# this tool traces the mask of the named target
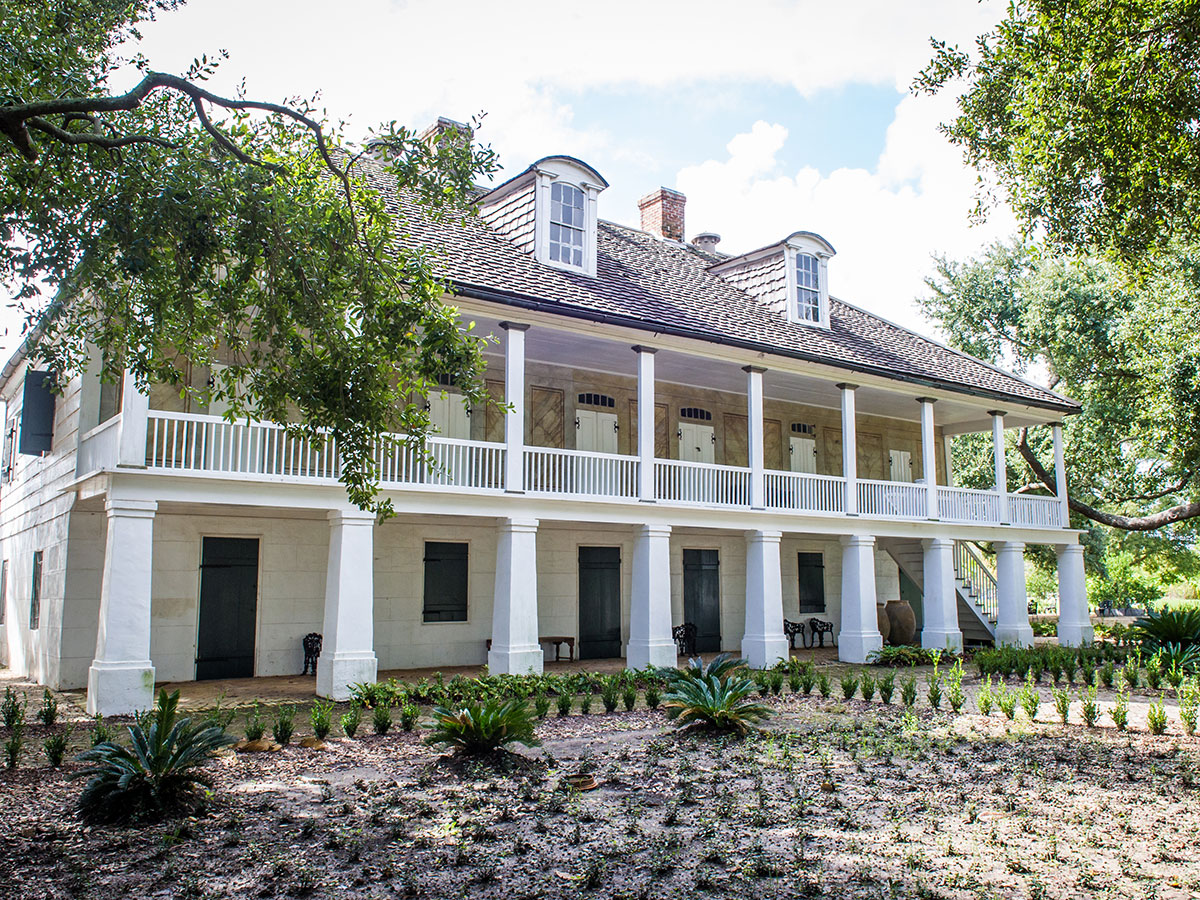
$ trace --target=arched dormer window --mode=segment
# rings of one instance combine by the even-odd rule
[[[796,273],[797,291],[796,298],[798,319],[808,322],[819,323],[821,319],[820,288],[820,262],[815,255],[808,253],[796,253]]]
[[[818,235],[808,232],[797,232],[785,240],[788,296],[787,311],[789,321],[829,328],[828,260],[836,253],[831,245]]]
[[[570,157],[557,156],[541,159],[531,167],[536,184],[535,215],[535,255],[539,261],[554,267],[593,276],[596,272],[597,200],[599,193],[608,186],[606,181],[587,164]]]
[[[551,185],[551,200],[549,250],[550,261],[576,268],[582,268],[586,230],[584,192],[574,185],[559,181]]]

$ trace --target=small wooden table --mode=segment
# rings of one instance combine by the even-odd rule
[[[555,648],[555,662],[560,661],[561,657],[561,647],[565,644],[568,648],[570,661],[574,661],[575,638],[571,636],[539,636],[539,643],[546,644],[553,644]],[[490,638],[486,640],[486,649],[490,651],[493,642]]]

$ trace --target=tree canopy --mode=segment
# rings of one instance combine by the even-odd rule
[[[144,22],[177,8],[183,0],[11,0],[0,14],[0,234],[4,244],[0,277],[31,324],[30,352],[65,380],[99,355],[105,378],[132,377],[140,384],[167,383],[204,405],[217,398],[229,405],[228,418],[265,418],[309,436],[332,435],[342,456],[341,478],[353,503],[387,512],[378,495],[375,447],[381,435],[398,432],[419,440],[429,428],[424,404],[413,400],[449,376],[470,402],[483,402],[481,340],[468,332],[444,298],[428,249],[403,244],[403,223],[361,174],[364,157],[381,160],[400,189],[414,193],[430,217],[470,214],[474,179],[497,168],[493,151],[474,142],[473,130],[452,128],[425,139],[391,122],[376,129],[362,147],[350,144],[311,100],[258,101],[246,95],[220,96],[205,88],[220,61],[201,56],[181,75],[155,72],[144,57],[126,53]],[[203,384],[187,378],[187,365],[213,373]]]

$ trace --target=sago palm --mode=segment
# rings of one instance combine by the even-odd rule
[[[431,732],[425,739],[427,744],[449,748],[457,753],[470,755],[494,752],[514,743],[532,747],[540,744],[534,734],[534,719],[525,700],[502,701],[489,699],[481,703],[471,703],[454,710],[443,707],[433,707],[432,714]]]
[[[749,699],[756,689],[754,682],[743,674],[745,660],[727,658],[723,654],[705,668],[698,660],[672,680],[669,691],[664,697],[664,705],[670,718],[680,727],[697,726],[717,731],[744,734],[751,730],[755,724],[769,717],[771,712],[767,706]]]

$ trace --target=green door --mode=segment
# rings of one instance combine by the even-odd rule
[[[683,582],[684,620],[695,625],[697,629],[696,648],[698,652],[718,652],[721,648],[719,593],[719,556],[717,550],[693,550],[685,549],[683,553],[684,575]]]
[[[621,594],[620,549],[616,547],[579,547],[579,643],[578,654],[580,659],[618,658],[621,651]]]
[[[201,574],[196,680],[247,677],[254,675],[254,663],[259,543],[258,539],[205,537],[202,544]]]

